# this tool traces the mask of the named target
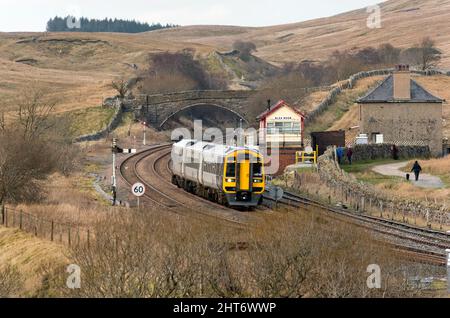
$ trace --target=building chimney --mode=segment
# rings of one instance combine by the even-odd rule
[[[267,101],[267,108],[270,112],[271,106],[271,101],[269,98]]]
[[[409,65],[397,65],[393,75],[393,82],[394,80],[393,89],[393,96],[394,100],[411,100],[411,75]]]

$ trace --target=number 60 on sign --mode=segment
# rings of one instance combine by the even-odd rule
[[[132,187],[132,192],[134,196],[138,197],[142,197],[145,193],[145,186],[141,183],[135,183]]]

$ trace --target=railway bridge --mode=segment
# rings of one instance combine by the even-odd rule
[[[139,95],[134,102],[133,107],[137,118],[145,121],[157,129],[163,129],[165,124],[172,118],[182,111],[195,107],[208,106],[216,107],[226,112],[230,112],[241,118],[248,123],[252,123],[255,119],[250,117],[245,109],[248,99],[257,91],[250,91],[222,90],[218,91],[210,90],[208,91],[190,91],[153,95]]]

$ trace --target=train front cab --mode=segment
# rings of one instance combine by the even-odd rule
[[[224,164],[223,185],[223,189],[229,205],[236,207],[240,206],[245,207],[253,207],[258,205],[262,202],[262,198],[265,188],[263,156],[257,152],[250,150],[239,150],[233,152],[225,157]]]

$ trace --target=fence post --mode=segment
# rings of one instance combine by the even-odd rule
[[[23,228],[22,224],[24,223],[22,223],[23,219],[23,212],[24,211],[20,210],[19,219],[19,229],[22,230]]]
[[[68,244],[70,248],[71,245],[71,229],[69,225],[68,230]]]
[[[90,248],[90,231],[88,228],[87,233],[87,246],[89,250]]]
[[[53,243],[54,239],[54,222],[52,219],[51,224],[51,240]]]
[[[1,221],[4,226],[6,218],[5,213],[5,206],[2,204],[4,203],[0,204],[0,205]]]

